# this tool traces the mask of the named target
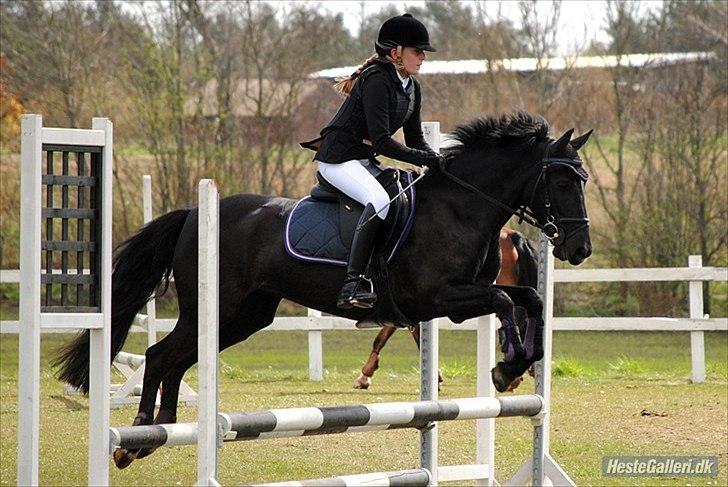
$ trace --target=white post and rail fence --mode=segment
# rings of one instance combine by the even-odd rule
[[[703,282],[726,282],[728,278],[728,269],[720,267],[701,267],[701,256],[693,255],[688,257],[688,266],[671,268],[558,269],[554,269],[553,283],[606,282],[686,282],[689,287],[688,297],[690,317],[552,317],[553,331],[681,331],[690,333],[691,367],[691,380],[697,384],[705,381],[705,356],[704,331],[728,331],[728,317],[710,318],[703,313]],[[323,380],[324,372],[323,349],[323,332],[333,330],[355,330],[354,321],[332,316],[323,316],[317,310],[308,310],[308,316],[277,317],[266,330],[273,331],[308,331],[309,374],[310,380]],[[139,315],[136,326],[132,327],[132,332],[146,332],[150,322],[154,324],[154,332],[170,332],[176,323],[176,319],[160,319],[148,320],[146,315]],[[437,320],[441,330],[473,331],[477,329],[477,320],[469,320],[457,325],[444,318]],[[10,284],[19,283],[19,270],[0,270],[0,283]],[[0,321],[0,333],[18,334],[18,321]],[[74,332],[71,328],[55,327],[51,329],[44,329],[42,333]]]
[[[553,269],[553,280],[546,294],[553,295],[553,285],[561,283],[596,282],[688,282],[689,317],[564,317],[552,316],[552,328],[556,331],[682,331],[690,332],[690,338],[692,381],[697,383],[705,382],[705,356],[704,331],[728,331],[728,317],[710,318],[703,313],[703,282],[728,282],[728,269],[724,267],[703,267],[701,255],[690,255],[686,267],[665,268]],[[354,321],[331,316],[322,316],[318,310],[308,310],[307,316],[277,317],[266,330],[277,331],[308,331],[309,377],[315,381],[323,380],[324,373],[323,350],[323,330],[355,330]],[[157,332],[169,332],[174,327],[176,319],[157,319],[155,300],[151,300],[147,305],[147,314],[139,314],[131,332],[147,332],[148,347],[155,343]],[[146,174],[143,178],[143,210],[145,223],[152,220],[152,179]],[[128,376],[136,371],[135,379],[141,379],[143,369],[130,370],[130,361],[137,367],[144,356],[125,354],[115,366]],[[455,330],[472,331],[477,329],[477,320],[470,320],[457,325],[444,318],[437,321],[441,330]],[[424,122],[423,131],[428,140],[434,141],[433,146],[439,146],[439,138],[446,136],[439,133],[439,122]],[[18,284],[20,280],[20,271],[16,269],[2,269],[0,273],[0,284]],[[0,333],[18,333],[18,320],[0,321]],[[135,401],[122,395],[134,389],[127,384],[112,400],[112,406]],[[195,403],[195,393],[184,383],[181,400],[190,403]],[[69,332],[75,330],[55,327],[42,332]]]

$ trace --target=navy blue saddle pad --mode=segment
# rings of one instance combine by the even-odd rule
[[[298,201],[288,216],[285,229],[285,243],[286,251],[294,258],[305,261],[343,266],[347,265],[349,253],[349,246],[342,241],[339,213],[339,202],[318,200],[308,196]],[[415,200],[414,186],[407,190],[409,202],[409,209],[405,225],[395,244],[389,252],[387,260],[391,260],[406,239],[411,228],[414,214]],[[404,173],[400,181],[404,188],[413,181],[413,173]],[[351,239],[352,235],[345,237]]]

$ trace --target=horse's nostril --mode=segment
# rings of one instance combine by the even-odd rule
[[[581,247],[577,250],[577,254],[584,259],[588,258],[591,254],[591,246],[585,246]]]

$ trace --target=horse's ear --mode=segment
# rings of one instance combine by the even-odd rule
[[[551,154],[559,154],[564,152],[564,150],[569,142],[574,131],[574,128],[571,128],[564,133],[559,139],[552,143],[549,152]]]
[[[575,139],[571,140],[571,142],[570,143],[575,150],[579,150],[588,140],[590,136],[593,132],[593,129],[590,130],[579,137]]]

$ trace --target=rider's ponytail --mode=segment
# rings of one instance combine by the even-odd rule
[[[354,80],[367,68],[375,63],[385,61],[378,54],[374,54],[363,62],[352,74],[346,77],[337,78],[334,87],[337,92],[345,96],[348,96],[352,89]]]
[[[337,78],[334,87],[337,92],[345,96],[348,96],[352,89],[354,80],[367,68],[372,65],[378,63],[395,63],[399,68],[399,64],[395,60],[390,57],[386,49],[377,45],[376,48],[377,53],[365,60],[357,69],[357,70],[347,77]],[[398,60],[400,60],[402,48],[401,46],[396,46],[397,50]]]

